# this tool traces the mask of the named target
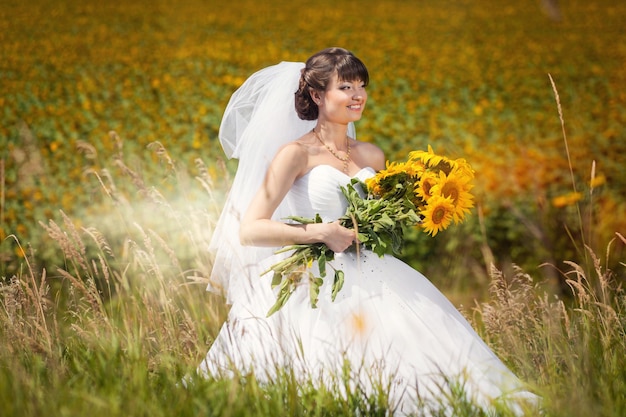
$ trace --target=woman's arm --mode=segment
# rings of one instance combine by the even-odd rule
[[[342,252],[350,246],[356,237],[355,232],[341,226],[338,222],[301,225],[292,225],[270,219],[272,215],[302,171],[307,168],[307,152],[299,143],[291,143],[280,150],[271,164],[261,187],[253,199],[241,222],[239,235],[242,245],[265,246],[281,246],[293,244],[323,242],[332,250],[336,252]]]

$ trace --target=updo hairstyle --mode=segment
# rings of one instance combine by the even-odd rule
[[[313,55],[306,61],[305,66],[302,70],[298,89],[295,94],[295,108],[300,119],[305,120],[315,120],[318,118],[319,110],[311,95],[311,90],[325,91],[332,80],[335,73],[340,81],[363,81],[366,86],[369,82],[369,75],[367,69],[360,59],[355,56],[349,51],[343,48],[333,47],[321,51]]]

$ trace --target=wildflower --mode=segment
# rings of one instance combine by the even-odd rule
[[[552,205],[557,208],[561,208],[566,206],[570,206],[576,204],[580,200],[581,200],[583,196],[580,192],[571,192],[564,195],[558,196],[552,199]]]
[[[600,186],[606,183],[606,177],[603,175],[599,175],[594,177],[593,177],[590,182],[590,187],[593,188]]]

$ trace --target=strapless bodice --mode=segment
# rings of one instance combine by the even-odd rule
[[[362,181],[374,175],[375,171],[368,167],[362,169],[352,177],[329,165],[318,165],[295,181],[287,196],[290,206],[294,211],[296,215],[309,218],[314,218],[316,214],[320,215],[325,222],[333,221],[345,214],[347,207],[347,201],[343,195],[340,187],[349,184],[352,178],[358,178]]]

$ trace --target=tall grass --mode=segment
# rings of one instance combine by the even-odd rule
[[[84,415],[129,416],[274,416],[278,415],[311,416],[387,415],[389,408],[384,390],[368,395],[340,374],[332,384],[303,383],[285,368],[271,384],[261,384],[251,374],[219,379],[194,378],[191,383],[182,384],[203,358],[226,315],[227,307],[220,298],[204,291],[212,260],[205,249],[229,182],[216,183],[202,162],[197,160],[195,180],[185,173],[159,142],[151,145],[156,161],[162,164],[163,175],[155,180],[143,176],[125,160],[121,138],[111,134],[118,147],[106,166],[88,166],[85,172],[99,187],[109,205],[97,218],[74,219],[62,214],[62,222],[49,221],[41,224],[64,261],[61,265],[34,266],[29,260],[34,258],[14,235],[9,239],[25,255],[21,272],[0,282],[0,416]],[[617,232],[603,259],[588,248],[580,261],[567,260],[563,267],[552,265],[570,289],[568,296],[553,295],[547,282],[539,282],[515,266],[510,274],[491,267],[490,298],[467,313],[488,342],[517,374],[532,385],[543,398],[547,416],[621,416],[626,414],[626,296],[614,273],[606,268],[614,245],[626,245],[626,239]],[[454,416],[486,416],[464,399],[462,387],[454,391]],[[80,148],[92,162],[101,157],[85,142]],[[434,410],[433,415],[444,415],[442,410]],[[507,409],[495,414],[508,415]]]
[[[550,283],[538,282],[514,264],[510,277],[492,266],[490,273],[491,279],[489,302],[477,304],[474,310],[476,321],[482,323],[485,336],[496,350],[522,375],[536,382],[543,392],[547,408],[557,415],[579,416],[588,415],[615,416],[626,415],[626,293],[622,285],[625,275],[610,270],[607,265],[616,264],[611,258],[613,246],[626,244],[626,238],[617,231],[607,246],[604,260],[588,245],[593,233],[592,215],[583,220],[581,203],[575,203],[580,234],[574,235],[565,224],[564,231],[582,251],[578,253],[579,261],[565,260],[562,268],[555,264],[544,264],[544,268],[556,269],[569,291],[550,295],[546,290]],[[553,77],[549,76],[556,102],[574,192],[578,193],[559,95]],[[595,164],[592,164],[588,203],[593,203]],[[620,261],[617,266],[626,267],[626,263]],[[594,211],[587,207],[589,214]]]
[[[111,161],[135,188],[137,198],[121,193],[108,169],[86,169],[87,174],[94,176],[109,200],[113,218],[85,219],[99,224],[102,229],[91,226],[80,226],[62,212],[63,223],[49,222],[41,225],[60,251],[65,263],[50,270],[36,268],[26,253],[23,272],[0,283],[0,333],[2,337],[0,356],[0,414],[8,416],[67,415],[179,415],[274,416],[287,414],[298,415],[384,415],[384,395],[363,395],[341,376],[329,387],[297,382],[289,370],[281,370],[274,384],[261,386],[251,374],[221,380],[198,378],[190,379],[224,320],[227,309],[220,297],[205,292],[211,261],[206,249],[223,190],[214,185],[202,162],[196,161],[198,186],[209,196],[200,210],[188,199],[196,192],[162,145],[155,143],[151,147],[181,188],[183,201],[167,200],[157,188],[149,186],[141,174],[129,167],[124,160],[119,137],[111,133],[120,146]],[[84,143],[80,147],[95,159],[92,147]],[[14,244],[24,251],[19,240],[13,236]],[[336,393],[340,391],[345,393],[340,402]]]

